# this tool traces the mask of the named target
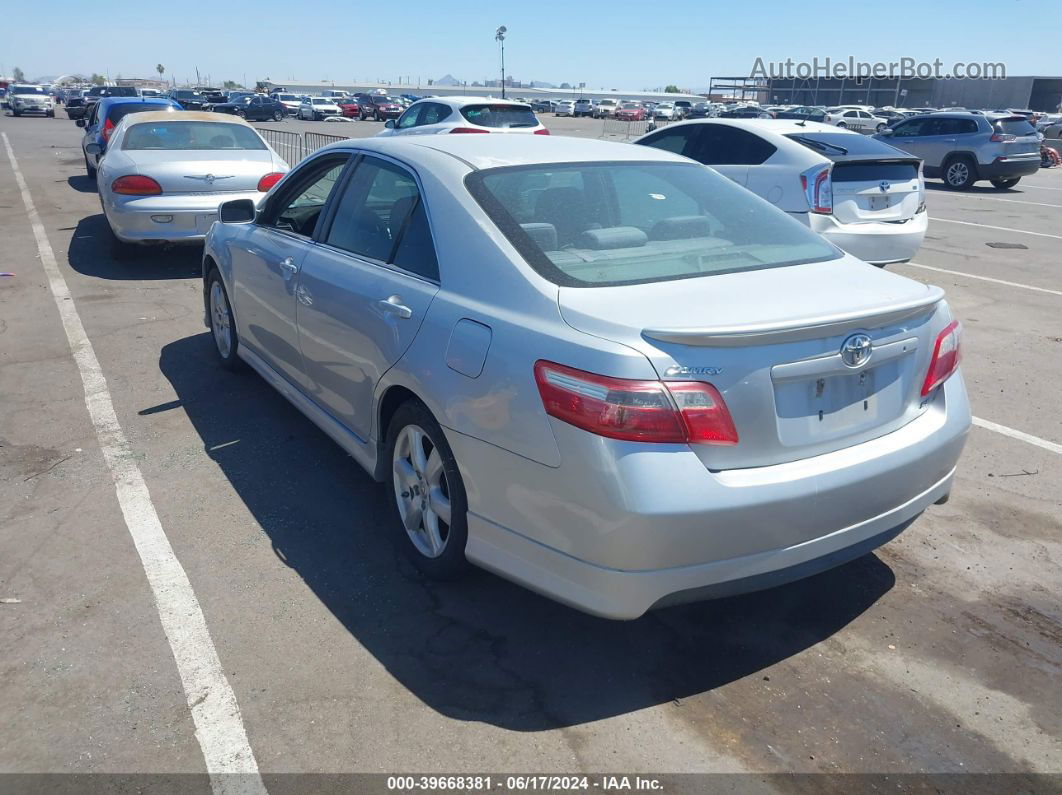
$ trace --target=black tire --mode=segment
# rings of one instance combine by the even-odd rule
[[[848,125],[845,122],[841,121],[837,122],[836,126],[839,128],[846,129]]]
[[[467,540],[467,500],[459,470],[449,445],[440,427],[426,406],[418,400],[410,400],[399,407],[392,418],[387,431],[386,458],[388,494],[394,508],[395,529],[400,544],[411,561],[422,574],[433,580],[454,580],[466,574],[471,567],[465,556]],[[446,495],[449,499],[451,520],[447,527],[442,551],[432,558],[420,550],[405,527],[399,507],[400,492],[395,486],[395,449],[403,430],[411,426],[419,427],[424,433],[433,450],[437,450],[442,461],[442,470],[445,477]],[[430,458],[431,449],[425,453]]]
[[[97,175],[97,171],[96,167],[91,164],[86,153],[84,157],[87,177],[90,179],[95,180]]]
[[[242,119],[246,119],[246,112],[242,110],[236,110],[235,113],[238,117]]]
[[[991,184],[998,189],[1003,190],[1011,188],[1019,182],[1020,178],[998,179],[990,180]]]
[[[55,112],[53,109],[52,111],[48,111],[45,115],[50,118],[55,118]]]
[[[208,275],[205,284],[205,306],[215,350],[222,366],[226,369],[232,371],[238,371],[242,366],[242,361],[237,354],[239,343],[238,334],[226,289],[219,271],[215,266]],[[229,336],[229,343],[227,352],[220,340],[217,319],[215,315],[214,291],[215,283],[220,291],[220,299],[223,304],[223,309],[228,319],[227,331]]]
[[[21,116],[21,112],[14,109],[12,109],[12,115],[15,117],[19,117]]]
[[[877,134],[881,134],[887,128],[887,124],[881,123],[876,126],[875,130]]]
[[[977,178],[975,164],[970,157],[962,155],[950,158],[945,162],[941,171],[943,181],[946,187],[953,190],[967,190],[973,185]]]
[[[274,112],[273,117],[274,121],[279,122],[284,119],[284,113],[278,110]]]

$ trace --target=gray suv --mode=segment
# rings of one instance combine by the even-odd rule
[[[968,189],[978,180],[988,180],[998,189],[1011,188],[1024,176],[1036,173],[1040,166],[1040,138],[1032,124],[1023,116],[1008,114],[977,114],[966,112],[953,112],[910,117],[873,137],[923,159],[925,177],[940,177],[948,188]]]

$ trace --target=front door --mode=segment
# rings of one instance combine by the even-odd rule
[[[411,171],[383,158],[365,157],[357,166],[337,200],[333,219],[303,262],[297,296],[299,339],[313,399],[363,440],[369,438],[372,422],[373,393],[381,377],[404,353],[416,335],[434,295],[438,292],[438,267],[424,198]]]
[[[313,247],[312,236],[330,194],[349,159],[349,153],[334,153],[314,158],[300,166],[263,210],[257,222],[230,245],[235,312],[242,343],[261,357],[275,370],[297,385],[304,386],[305,382],[295,323],[295,291],[298,284],[298,274],[307,251]]]

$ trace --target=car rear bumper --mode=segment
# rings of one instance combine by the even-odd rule
[[[906,426],[879,439],[802,461],[753,469],[709,472],[693,452],[599,439],[562,423],[553,423],[565,462],[558,468],[542,466],[461,434],[447,433],[464,478],[469,501],[467,558],[472,562],[585,612],[616,619],[634,619],[655,606],[767,588],[829,568],[866,553],[895,536],[925,509],[948,494],[970,424],[970,412],[961,375],[950,378],[927,411]]]
[[[978,177],[982,179],[1013,179],[1038,173],[1041,163],[1041,158],[1038,152],[1027,155],[1023,155],[1007,158],[1001,157],[988,164],[978,164]]]
[[[176,196],[170,195],[138,197],[109,197],[104,200],[104,210],[109,224],[116,237],[124,242],[143,244],[196,244],[202,242],[217,216],[219,205],[224,202],[239,199],[250,199],[256,202],[264,195],[260,191]]]
[[[842,223],[833,216],[813,213],[799,213],[793,214],[812,229],[845,251],[862,260],[874,264],[883,264],[908,261],[916,254],[924,239],[928,224],[928,213],[924,211],[903,223]]]

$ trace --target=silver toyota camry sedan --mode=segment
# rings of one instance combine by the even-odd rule
[[[929,506],[947,499],[971,419],[959,366],[961,327],[938,289],[862,263],[713,170],[663,150],[572,138],[528,136],[435,136],[354,140],[327,147],[303,161],[260,201],[228,201],[207,238],[203,266],[206,319],[225,367],[247,363],[386,485],[395,506],[395,533],[427,577],[456,578],[473,563],[586,612],[629,620],[656,606],[770,587],[838,565],[888,542]]]
[[[289,170],[288,164],[272,150],[255,129],[242,120],[226,114],[173,111],[129,114],[118,123],[96,173],[101,204],[112,233],[112,255],[119,260],[135,252],[135,245],[200,244],[217,216],[219,203],[229,199],[262,196]]]

